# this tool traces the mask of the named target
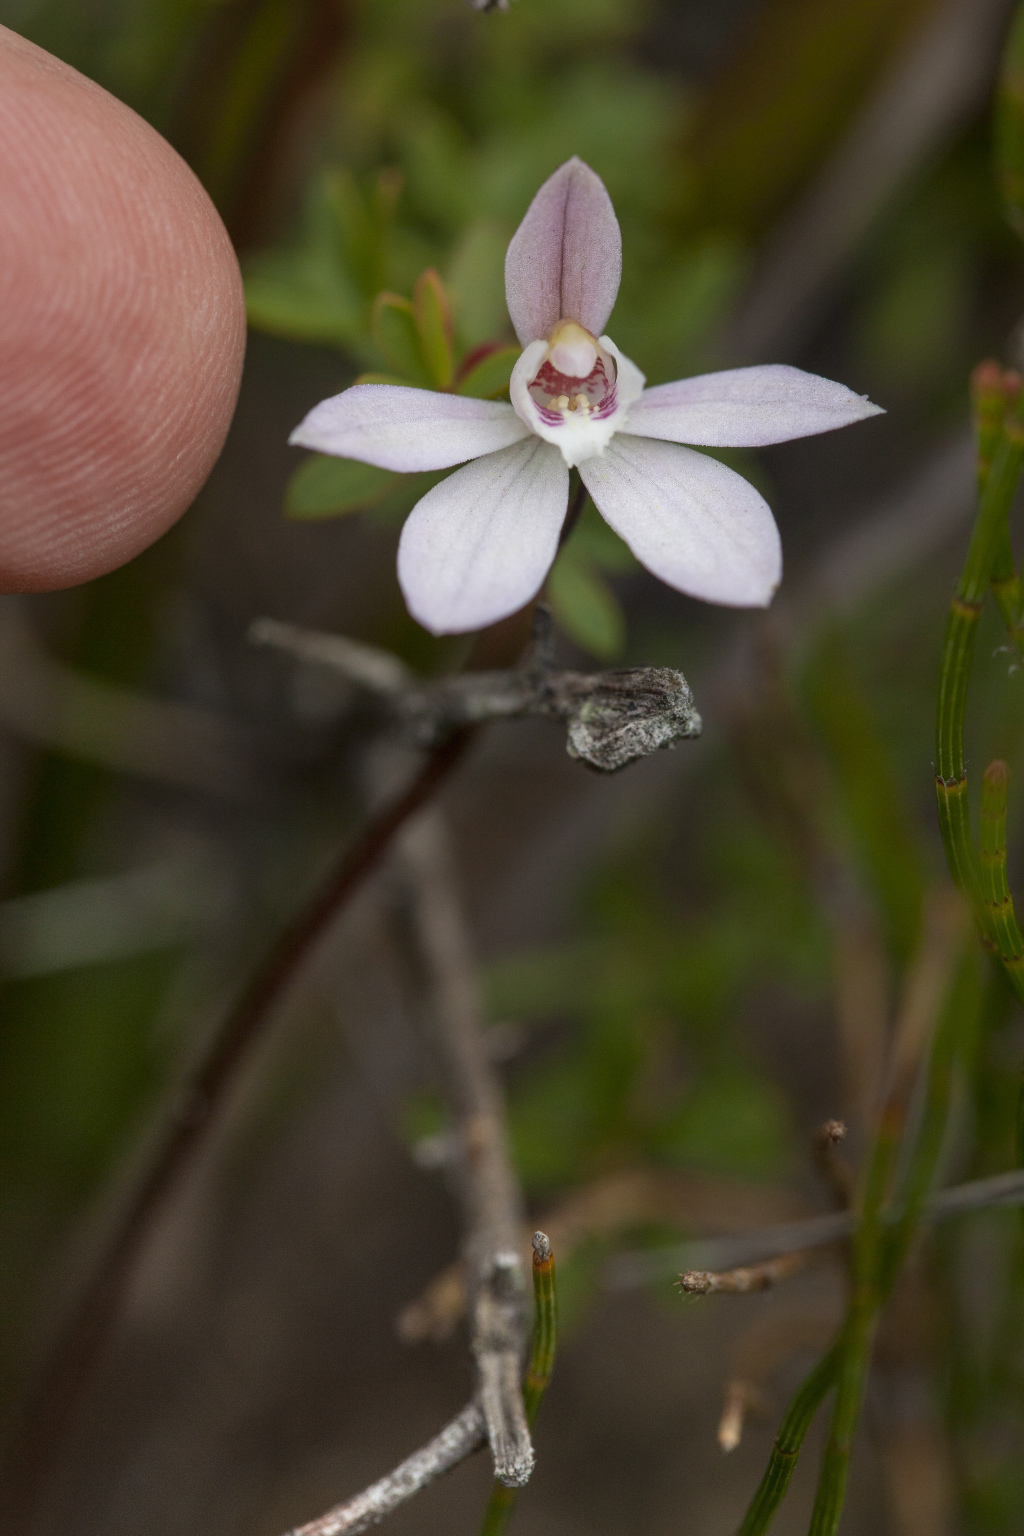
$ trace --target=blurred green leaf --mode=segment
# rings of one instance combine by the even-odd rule
[[[396,475],[394,486],[379,500],[367,505],[363,510],[368,521],[386,527],[401,521],[418,501],[434,486],[450,474],[451,470]],[[415,629],[414,621],[409,620]]]
[[[447,284],[452,300],[458,332],[463,342],[471,348],[506,332],[509,327],[505,296],[504,275],[505,253],[513,225],[485,217],[471,223],[458,240],[447,267]]]
[[[668,1161],[746,1177],[772,1178],[788,1172],[793,1160],[792,1132],[785,1103],[777,1088],[768,1079],[730,1069],[705,1075],[695,1085],[676,1116],[663,1126],[659,1135],[660,1152]]]
[[[314,454],[301,463],[290,478],[285,495],[285,513],[291,519],[304,520],[328,518],[374,506],[395,490],[406,477],[391,471],[357,461],[324,455]]]
[[[432,384],[438,389],[446,389],[451,382],[454,366],[451,307],[442,282],[436,271],[428,269],[417,279],[413,292],[413,313],[421,351]]]
[[[520,348],[496,346],[485,351],[481,348],[464,360],[463,367],[469,364],[468,370],[459,378],[456,388],[457,394],[479,398],[495,398],[508,393],[510,375],[521,353]]]
[[[259,131],[261,115],[267,112],[268,101],[279,84],[303,24],[302,10],[291,0],[257,0],[244,17],[244,31],[235,42],[204,141],[193,151],[194,168],[216,203],[223,208],[235,191],[240,169]]]
[[[557,622],[581,647],[601,659],[611,659],[623,652],[626,636],[626,621],[618,599],[583,552],[574,548],[571,540],[563,549],[549,575],[546,590],[547,597]]]
[[[320,177],[311,185],[299,238],[291,247],[249,256],[243,267],[249,321],[254,327],[295,340],[346,346],[366,337],[368,307],[342,258],[336,203],[330,177]]]
[[[362,327],[361,305],[339,272],[321,262],[315,253],[281,252],[254,257],[247,261],[244,274],[247,314],[250,325],[257,329],[298,341],[344,346],[357,336]]]
[[[708,224],[748,230],[763,229],[826,154],[894,54],[934,8],[937,0],[771,0],[750,10],[750,18],[734,50],[702,99],[686,143],[693,170],[691,215]]]
[[[382,168],[368,195],[362,191],[352,173],[346,169],[328,171],[325,175],[326,192],[336,217],[340,241],[339,255],[343,257],[352,281],[366,300],[371,301],[387,285],[390,275],[390,242],[401,182],[401,174],[388,168]]]
[[[602,571],[612,574],[622,574],[639,570],[639,564],[627,545],[601,516],[591,499],[587,497],[580,518],[568,544],[575,547]]]
[[[406,380],[420,386],[429,387],[432,382],[417,326],[412,303],[397,295],[385,292],[378,294],[373,306],[371,325],[374,340],[387,359]]]

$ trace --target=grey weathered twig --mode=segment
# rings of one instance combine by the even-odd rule
[[[405,827],[395,852],[403,884],[412,954],[438,1045],[444,1082],[454,1118],[460,1154],[455,1164],[465,1215],[464,1253],[469,1290],[472,1346],[477,1365],[479,1398],[486,1422],[496,1477],[510,1487],[527,1482],[533,1465],[533,1451],[522,1399],[521,1378],[525,1341],[526,1279],[521,1254],[524,1206],[508,1153],[502,1092],[484,1042],[483,1015],[441,813],[431,808]]]
[[[825,1245],[850,1235],[857,1223],[857,1214],[843,1211],[739,1234],[695,1241],[646,1253],[623,1253],[613,1259],[606,1270],[605,1281],[609,1289],[628,1289],[689,1270],[726,1271],[742,1265],[759,1265],[780,1256]],[[1024,1171],[1016,1170],[993,1177],[969,1182],[935,1193],[925,1207],[922,1220],[932,1222],[1002,1205],[1024,1205]],[[898,1211],[890,1219],[898,1219]]]
[[[483,1412],[478,1402],[474,1399],[432,1440],[405,1460],[391,1472],[348,1501],[333,1508],[313,1521],[291,1531],[287,1536],[354,1536],[382,1520],[389,1513],[485,1444],[487,1435]]]
[[[375,695],[386,712],[420,744],[428,744],[458,726],[525,716],[548,716],[566,722],[569,754],[600,772],[612,772],[679,740],[698,737],[703,726],[684,675],[671,669],[656,667],[625,668],[588,674],[554,668],[547,659],[550,619],[542,605],[538,607],[533,655],[524,667],[498,672],[467,672],[425,683],[415,683],[398,660],[385,651],[336,636],[309,631],[273,619],[260,619],[251,629],[252,640],[342,673],[349,681]]]
[[[433,1440],[367,1489],[288,1536],[352,1536],[374,1524],[488,1441],[497,1478],[508,1486],[520,1486],[530,1478],[534,1456],[523,1401],[521,1379],[525,1339],[526,1282],[522,1258],[523,1204],[508,1154],[502,1095],[486,1045],[474,967],[441,813],[431,807],[406,826],[395,844],[395,858],[408,952],[439,1049],[442,1072],[455,1123],[456,1168],[465,1215],[464,1265],[469,1279],[472,1345],[479,1379],[476,1397]],[[402,664],[385,653],[336,637],[294,631],[288,648],[310,660],[333,658],[348,677],[374,678],[370,686],[381,692],[398,691],[406,682]],[[401,751],[390,745],[375,755],[375,786],[406,769]]]

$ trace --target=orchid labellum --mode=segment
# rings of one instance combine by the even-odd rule
[[[740,475],[694,447],[760,446],[832,430],[878,413],[879,408],[840,384],[785,365],[754,366],[707,374],[647,389],[644,376],[603,331],[616,299],[621,273],[621,235],[610,198],[598,175],[574,157],[542,184],[508,248],[505,273],[508,310],[523,350],[510,378],[510,404],[386,384],[360,384],[316,406],[291,436],[291,443],[405,473],[464,465],[420,499],[404,526],[398,553],[398,575],[410,612],[434,634],[477,630],[519,609],[537,593],[553,561],[567,509],[570,468],[576,467],[598,510],[647,568],[667,584],[696,598],[733,606],[767,606],[781,578],[781,545],[772,513],[761,495]]]

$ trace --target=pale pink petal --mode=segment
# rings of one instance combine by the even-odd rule
[[[707,455],[676,445],[619,433],[602,457],[581,462],[579,472],[602,516],[625,541],[641,563],[667,584],[692,596],[728,606],[767,606],[781,578],[781,544],[772,513],[760,494],[738,474]]]
[[[611,201],[601,179],[581,160],[573,156],[540,187],[508,248],[505,267],[507,307],[521,345],[548,336],[559,319],[573,319],[597,336],[603,330],[615,302],[621,275],[621,234]]]
[[[706,446],[761,446],[833,430],[883,412],[878,406],[843,385],[787,365],[775,364],[728,370],[690,378],[648,389],[630,411],[628,431],[635,435]]]
[[[410,613],[434,634],[477,630],[518,610],[535,595],[555,557],[568,500],[568,471],[558,451],[531,435],[529,440],[473,461],[431,489],[416,505],[403,527],[398,552],[398,576]]]
[[[354,459],[399,472],[413,472],[445,468],[504,448],[526,437],[528,430],[509,404],[403,386],[358,384],[314,407],[289,437],[289,443],[332,455]]]

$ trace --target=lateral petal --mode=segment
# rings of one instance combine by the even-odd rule
[[[568,471],[558,450],[532,436],[528,440],[471,462],[430,490],[413,509],[404,526],[398,549],[398,577],[410,613],[434,634],[474,631],[517,611],[535,595],[554,559],[568,501]]]
[[[291,444],[401,472],[413,472],[446,468],[506,447],[524,438],[529,430],[509,404],[397,385],[360,384],[324,401],[312,409],[288,439]]]
[[[611,201],[601,179],[576,156],[559,168],[539,189],[509,246],[505,266],[507,307],[521,345],[548,336],[559,319],[576,320],[595,336],[602,333],[617,296],[621,274],[621,234]]]
[[[703,600],[736,607],[767,606],[781,578],[781,542],[770,508],[754,487],[732,470],[708,456],[688,448],[619,433],[601,457],[582,461],[578,471],[603,517],[624,540],[642,564],[671,587]]]
[[[630,410],[628,431],[635,435],[706,446],[762,446],[837,429],[882,412],[881,408],[843,385],[787,365],[775,364],[720,371],[649,388]]]

